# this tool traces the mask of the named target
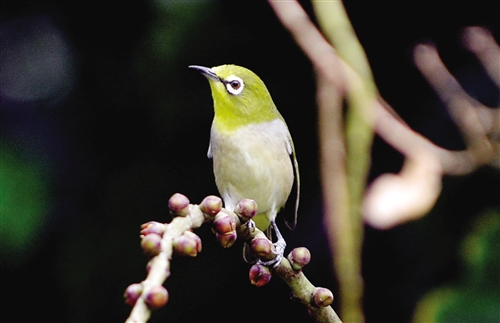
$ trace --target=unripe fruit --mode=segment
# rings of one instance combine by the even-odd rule
[[[141,244],[141,246],[146,255],[153,257],[159,254],[161,250],[161,246],[162,238],[161,236],[157,234],[152,233],[142,237]]]
[[[164,286],[160,286],[156,285],[158,286],[152,286],[147,293],[144,299],[147,305],[152,309],[158,309],[164,306],[168,301],[169,296],[167,291]]]
[[[227,248],[231,247],[236,241],[237,239],[237,235],[236,231],[233,231],[223,234],[216,233],[216,239],[218,240],[222,247]]]
[[[252,284],[258,286],[256,287],[260,287],[268,283],[272,277],[272,275],[270,269],[260,264],[254,264],[250,269],[249,274],[249,278]]]
[[[311,255],[308,249],[304,247],[299,247],[292,250],[287,257],[290,262],[293,269],[297,271],[300,270],[306,265],[310,262],[311,256]]]
[[[153,221],[151,221],[141,225],[141,230],[140,235],[145,235],[153,233],[162,236],[165,230],[165,225],[161,223]]]
[[[255,238],[251,241],[251,245],[252,249],[256,255],[260,258],[264,260],[269,260],[274,258],[273,247],[272,243],[269,239],[265,238]]]
[[[215,217],[220,211],[222,208],[222,199],[216,196],[212,195],[205,197],[201,204],[200,205],[200,210],[207,216],[211,218]]]
[[[219,212],[215,218],[213,224],[213,228],[215,232],[220,234],[223,235],[230,232],[235,231],[236,227],[236,223],[235,219],[231,216],[227,214],[220,212]]]
[[[169,200],[169,207],[171,211],[172,214],[180,216],[185,216],[188,214],[189,208],[189,199],[184,195],[179,193],[175,193]]]
[[[328,306],[332,304],[334,299],[333,293],[328,289],[320,287],[321,288],[316,288],[315,293],[314,291],[313,297],[315,304],[319,307],[324,307]]]
[[[128,286],[124,294],[125,302],[127,304],[131,306],[134,306],[137,300],[140,296],[143,290],[142,284],[135,283]]]
[[[177,254],[186,256],[195,257],[197,253],[201,251],[201,239],[195,234],[189,231],[186,231],[181,235],[173,238],[172,242],[174,249]]]
[[[257,204],[254,200],[250,199],[242,199],[236,206],[234,212],[244,219],[246,221],[250,220],[251,219],[257,214],[257,210],[258,210]]]

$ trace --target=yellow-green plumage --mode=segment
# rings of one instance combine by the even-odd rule
[[[244,91],[239,95],[232,95],[227,92],[226,87],[223,83],[210,79],[210,85],[214,102],[214,112],[215,110],[214,122],[221,131],[228,130],[233,130],[243,125],[271,121],[277,118],[283,119],[276,108],[273,102],[269,92],[260,78],[250,70],[239,66],[231,65],[223,65],[212,68],[215,74],[222,79],[226,79],[232,76],[236,76],[240,78],[244,81]]]
[[[284,120],[278,111],[266,87],[260,78],[250,70],[236,65],[223,65],[211,68],[190,66],[202,72],[209,80],[214,103],[214,119],[212,124],[208,156],[212,158],[216,183],[226,208],[232,210],[241,199],[250,198],[257,202],[259,213],[254,219],[258,228],[264,231],[268,228],[270,221],[274,221],[277,213],[285,204],[290,194],[295,180],[297,187],[297,193],[293,215],[285,220],[290,228],[295,227],[299,196],[299,181],[298,166],[291,136]]]

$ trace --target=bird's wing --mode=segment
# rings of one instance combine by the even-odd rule
[[[297,221],[297,217],[299,204],[300,194],[300,177],[298,163],[293,142],[291,137],[289,134],[288,139],[288,148],[291,161],[293,165],[294,175],[295,186],[292,190],[292,194],[289,195],[293,197],[293,191],[296,191],[295,209],[293,213],[285,214],[285,222],[290,229],[295,229]]]
[[[210,160],[212,157],[211,143],[209,143],[209,145],[207,153],[207,156]]]

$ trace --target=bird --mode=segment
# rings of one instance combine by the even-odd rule
[[[202,73],[209,80],[214,106],[214,117],[210,132],[210,141],[207,156],[212,159],[216,185],[223,200],[225,208],[232,211],[240,200],[248,198],[254,200],[258,207],[258,214],[253,218],[256,226],[271,239],[273,229],[278,241],[274,244],[278,255],[273,261],[261,263],[267,266],[277,266],[282,258],[286,244],[276,224],[276,216],[285,205],[293,189],[295,193],[295,209],[285,215],[284,219],[287,226],[292,230],[296,227],[300,193],[300,184],[299,169],[291,134],[284,119],[277,109],[267,88],[262,79],[249,69],[236,65],[228,64],[210,68],[197,65],[188,66]],[[261,262],[252,255],[249,247],[245,244],[244,257],[248,263]]]

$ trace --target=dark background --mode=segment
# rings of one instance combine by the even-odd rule
[[[124,322],[131,309],[123,303],[122,295],[127,285],[144,279],[147,259],[140,250],[139,225],[150,220],[169,222],[168,198],[179,191],[198,204],[208,194],[217,194],[210,162],[206,157],[213,109],[208,82],[186,66],[193,64],[209,66],[232,63],[250,68],[264,80],[293,135],[301,168],[302,196],[297,230],[285,233],[289,247],[305,246],[312,251],[312,261],[304,271],[313,284],[337,291],[321,217],[321,196],[319,180],[314,76],[310,64],[265,2],[108,2],[0,1],[1,87],[0,145],[2,157],[1,322]],[[412,64],[411,52],[415,43],[434,41],[451,71],[461,80],[469,93],[490,106],[498,106],[499,94],[470,54],[464,51],[460,42],[461,29],[469,25],[487,26],[498,39],[499,3],[491,1],[437,2],[357,2],[346,2],[346,8],[370,62],[380,92],[409,125],[446,149],[462,149],[460,135],[430,88]],[[460,276],[459,246],[477,215],[487,208],[498,208],[499,171],[486,167],[469,176],[443,179],[443,194],[428,217],[384,232],[367,228],[363,260],[367,322],[410,322],[415,304],[427,292]],[[242,261],[240,243],[227,250],[220,247],[207,226],[196,231],[203,239],[203,251],[194,259],[175,258],[172,263],[172,275],[165,284],[171,296],[168,306],[152,314],[151,322],[311,322],[303,306],[290,300],[287,286],[276,277],[266,287],[256,288],[247,281],[249,266]],[[377,138],[374,145],[371,179],[384,172],[398,172],[404,158]],[[302,5],[312,14],[310,3]]]

